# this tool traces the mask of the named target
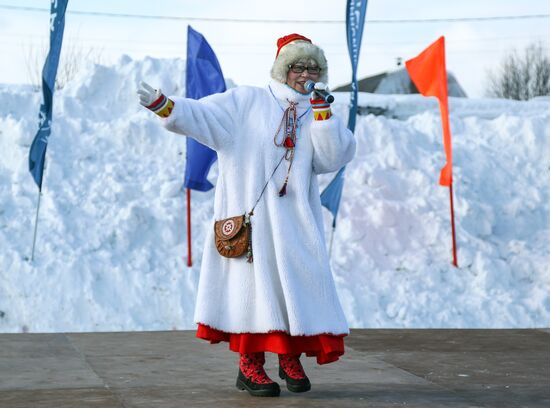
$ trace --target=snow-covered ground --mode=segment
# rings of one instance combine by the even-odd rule
[[[29,262],[38,191],[27,169],[28,149],[37,129],[37,114],[42,95],[24,86],[0,86],[0,332],[31,332],[193,329],[193,313],[204,235],[211,222],[213,192],[192,194],[194,267],[186,267],[186,199],[181,187],[185,163],[185,138],[163,130],[154,116],[138,105],[134,90],[142,78],[169,94],[184,94],[185,61],[148,59],[136,61],[124,56],[114,67],[92,66],[55,95],[53,131],[49,144],[34,263]],[[438,185],[439,170],[444,163],[439,112],[435,101],[418,95],[360,95],[361,104],[386,108],[387,116],[358,116],[356,131],[358,147],[354,161],[349,165],[332,253],[333,271],[344,310],[352,327],[463,328],[550,327],[550,100],[516,102],[501,100],[450,99],[454,157],[454,190],[459,269],[451,265],[451,233],[448,189]],[[348,96],[340,93],[333,108],[346,120]],[[326,211],[327,243],[330,237],[330,214]],[[323,187],[333,176],[327,174],[320,179]],[[210,176],[215,183],[215,165]]]

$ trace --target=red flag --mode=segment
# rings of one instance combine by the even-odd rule
[[[447,79],[445,57],[445,41],[444,36],[442,36],[416,57],[406,61],[406,67],[411,79],[421,94],[425,96],[435,96],[439,101],[443,131],[443,140],[447,163],[441,171],[439,183],[444,186],[451,186],[452,182],[452,152],[451,135],[449,122],[448,105]]]
[[[451,135],[449,121],[447,79],[445,57],[445,41],[444,36],[442,36],[422,52],[415,58],[406,61],[406,67],[411,79],[421,94],[425,96],[434,96],[438,98],[442,122],[444,147],[447,161],[440,174],[439,185],[449,186],[451,217],[453,258],[453,265],[458,267],[456,247],[454,215],[452,178],[452,152]]]

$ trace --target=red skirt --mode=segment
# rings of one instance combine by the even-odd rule
[[[324,334],[309,336],[292,336],[287,333],[281,331],[277,331],[266,333],[229,333],[221,331],[199,323],[197,328],[196,337],[206,340],[213,344],[225,341],[229,343],[229,349],[240,353],[271,352],[279,354],[297,354],[304,353],[310,357],[315,356],[318,364],[327,364],[338,360],[340,356],[344,354],[344,338],[346,334],[338,335],[328,334]]]

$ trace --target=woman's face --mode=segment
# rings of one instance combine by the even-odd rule
[[[308,93],[304,86],[307,80],[311,80],[317,82],[320,75],[320,70],[317,64],[314,60],[310,59],[306,61],[301,60],[294,63],[290,65],[287,75],[287,79],[286,82],[290,87],[303,94]]]

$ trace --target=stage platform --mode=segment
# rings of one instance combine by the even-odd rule
[[[318,366],[312,358],[302,359],[312,383],[312,391],[302,394],[289,393],[283,385],[280,398],[255,398],[236,389],[237,355],[227,350],[227,344],[211,345],[194,337],[194,331],[34,334],[0,334],[0,408],[100,408],[237,407],[420,407],[514,407],[550,407],[550,330],[542,329],[513,330],[395,329],[355,329],[346,340],[347,352],[340,361],[326,366]],[[266,368],[274,380],[277,372],[276,356],[268,353]]]

